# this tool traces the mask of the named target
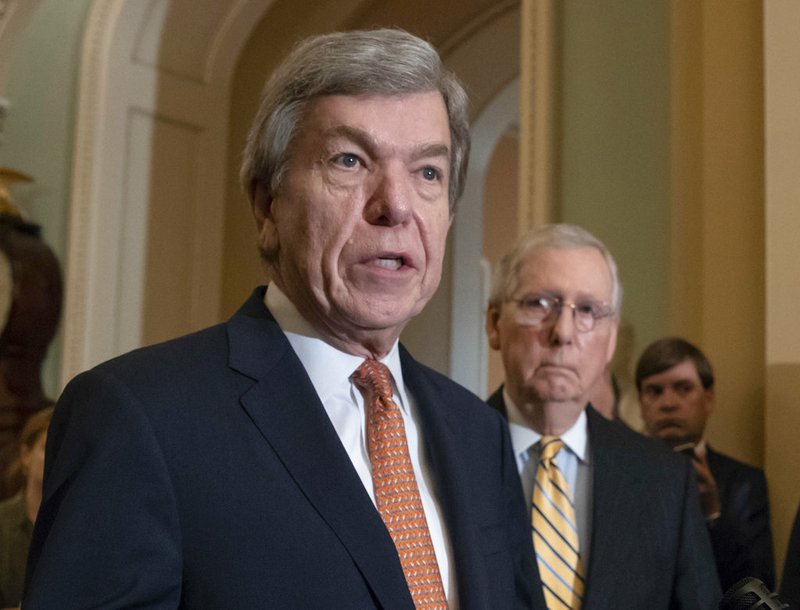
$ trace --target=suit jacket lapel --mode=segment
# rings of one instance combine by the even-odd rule
[[[503,392],[504,387],[502,384],[495,392],[486,399],[486,403],[491,407],[499,412],[506,420],[508,416],[507,412],[507,408],[504,401]]]
[[[280,329],[263,304],[263,290],[252,298],[228,323],[230,346],[230,366],[254,381],[241,397],[242,405],[265,439],[307,498],[345,546],[384,608],[414,608],[393,542],[360,480],[300,362]]]
[[[433,476],[435,487],[434,491],[439,501],[450,544],[452,560],[455,564],[460,604],[464,607],[485,607],[488,602],[484,599],[488,591],[484,578],[481,555],[477,552],[481,545],[475,538],[477,528],[474,523],[467,486],[458,453],[458,449],[453,433],[453,427],[459,423],[450,419],[452,406],[447,397],[436,391],[427,379],[421,366],[401,346],[401,359],[404,381],[414,398],[420,418],[420,430],[428,467]]]
[[[587,577],[587,598],[593,607],[613,607],[615,591],[612,587],[607,586],[611,578],[610,574],[629,561],[630,550],[620,543],[627,538],[619,533],[626,524],[637,523],[636,504],[630,499],[637,497],[639,487],[647,484],[635,462],[626,457],[619,449],[624,449],[624,441],[616,439],[615,428],[618,424],[607,421],[592,408],[587,406],[587,411],[592,464],[592,509],[590,561]]]
[[[547,610],[546,602],[545,600],[538,568],[538,562],[533,562],[534,571],[532,578],[536,584],[534,588],[533,610]],[[508,415],[503,393],[504,385],[501,385],[486,401],[488,405],[499,412],[503,417],[507,419]],[[526,503],[530,504],[533,500],[526,497]]]

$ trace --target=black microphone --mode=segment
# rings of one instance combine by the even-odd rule
[[[727,590],[720,603],[719,610],[779,610],[788,609],[789,605],[782,602],[778,597],[777,593],[772,593],[761,580],[753,577],[746,577],[739,581]]]

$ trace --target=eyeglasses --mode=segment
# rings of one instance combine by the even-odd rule
[[[517,308],[516,322],[521,325],[528,326],[539,326],[547,322],[557,320],[564,306],[571,308],[576,329],[580,332],[588,332],[593,330],[598,320],[614,316],[614,312],[611,307],[595,301],[588,301],[576,303],[567,302],[558,297],[540,296],[533,296],[520,299],[508,299],[516,304]]]

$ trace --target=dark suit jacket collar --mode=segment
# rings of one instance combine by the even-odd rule
[[[451,558],[455,563],[457,575],[458,594],[461,607],[483,607],[482,598],[489,588],[483,568],[483,558],[479,550],[482,543],[475,537],[479,527],[473,522],[473,514],[469,507],[472,501],[467,492],[471,487],[468,480],[469,474],[464,471],[459,453],[460,447],[455,436],[459,424],[458,413],[447,396],[443,396],[433,385],[425,368],[413,359],[401,344],[401,361],[405,383],[417,406],[428,468],[436,477],[436,494],[442,510],[451,548]]]
[[[384,608],[409,609],[413,606],[393,542],[361,482],[302,366],[281,330],[263,303],[264,288],[259,288],[228,322],[229,366],[252,380],[240,398],[241,404],[309,501],[340,539],[369,584],[376,598]]]
[[[645,475],[636,461],[631,459],[627,449],[626,430],[621,423],[606,420],[589,403],[586,408],[588,432],[591,453],[592,489],[592,498],[590,562],[587,573],[587,587],[583,607],[611,608],[616,605],[614,596],[620,593],[596,585],[610,580],[607,573],[630,561],[628,554],[629,549],[620,545],[620,529],[625,523],[636,523],[636,505],[629,500],[646,487]],[[505,415],[506,408],[501,387],[487,400],[488,404]]]
[[[502,415],[507,418],[507,408],[504,401],[503,392],[504,385],[501,385],[486,401],[488,405],[498,411]]]
[[[229,366],[254,381],[241,396],[242,405],[306,496],[340,539],[370,585],[376,597],[385,608],[413,608],[394,545],[338,437],[302,365],[264,303],[264,287],[257,290],[227,324],[230,347]],[[443,512],[455,564],[461,606],[468,607],[481,599],[487,587],[470,507],[468,474],[462,471],[454,434],[459,424],[455,409],[430,380],[428,372],[400,345],[400,354],[405,386],[413,396],[419,413],[421,437],[429,470],[434,474],[435,492]]]
[[[587,599],[593,607],[613,607],[617,592],[607,590],[603,587],[591,587],[591,583],[609,582],[608,573],[629,561],[629,549],[620,544],[620,528],[626,524],[637,522],[637,505],[629,500],[647,492],[648,482],[640,464],[631,456],[626,435],[632,434],[620,422],[607,420],[589,405],[587,409],[589,433],[593,456],[592,483],[592,527],[590,564],[587,575]]]
[[[619,544],[620,528],[626,523],[637,522],[632,513],[637,507],[629,501],[631,497],[636,497],[637,490],[647,485],[644,474],[635,460],[631,460],[626,447],[625,431],[620,423],[606,420],[589,403],[586,408],[592,467],[592,502],[590,562],[587,573],[587,597],[584,601],[584,607],[606,607],[615,607],[613,596],[619,593],[605,590],[591,584],[606,581],[605,571],[616,569],[631,559],[624,554],[628,552]],[[488,404],[505,415],[506,408],[501,387],[486,400]]]

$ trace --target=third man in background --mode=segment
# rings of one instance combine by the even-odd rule
[[[486,328],[491,347],[501,352],[507,382],[489,399],[489,404],[507,416],[523,490],[531,516],[533,544],[537,555],[537,589],[543,591],[538,607],[603,610],[709,609],[717,605],[719,590],[712,554],[699,506],[691,464],[622,425],[604,418],[588,403],[590,392],[614,354],[622,293],[615,261],[606,247],[587,231],[574,225],[558,224],[541,227],[523,236],[500,263],[487,312]]]
[[[648,433],[663,440],[673,448],[690,456],[696,470],[701,502],[711,537],[722,588],[727,589],[741,579],[748,576],[759,578],[772,590],[774,583],[774,564],[766,478],[763,471],[712,450],[705,439],[705,427],[714,406],[714,376],[711,364],[699,349],[684,339],[672,337],[655,341],[642,353],[636,368],[636,380],[644,422]]]

